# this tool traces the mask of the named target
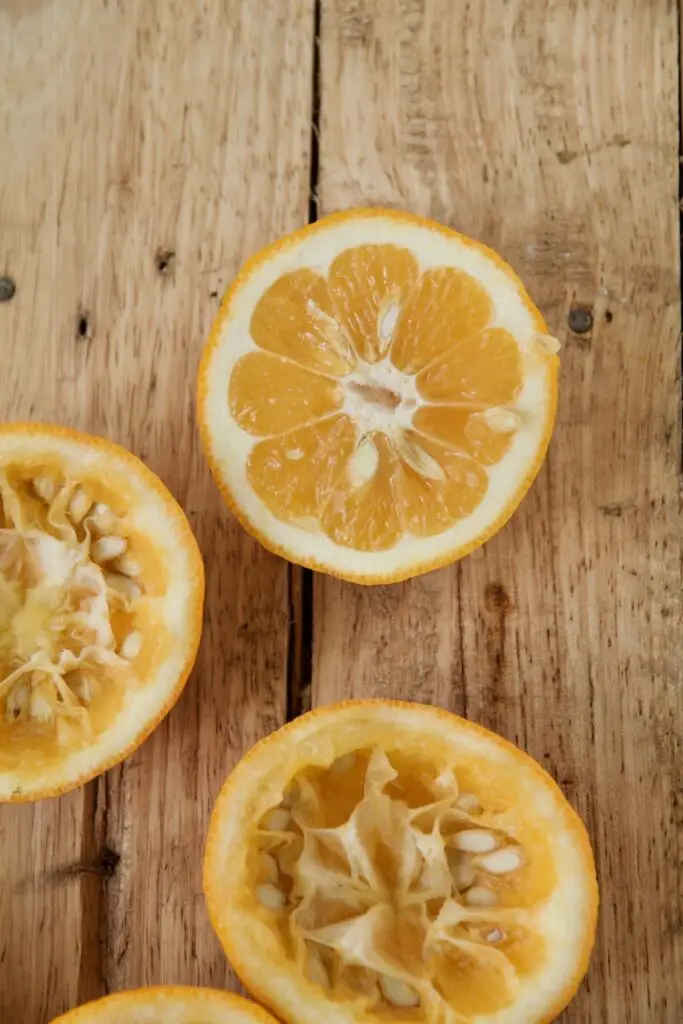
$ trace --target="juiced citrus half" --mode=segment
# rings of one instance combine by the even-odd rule
[[[35,424],[0,425],[0,801],[27,800],[58,794],[81,784],[120,760],[138,746],[176,701],[194,662],[200,636],[204,587],[203,566],[196,542],[181,509],[157,477],[129,452],[107,441],[54,426]]]
[[[84,1005],[53,1020],[52,1024],[278,1024],[275,1020],[262,1008],[233,993],[205,988],[181,986],[160,986],[116,993]]]
[[[374,1024],[532,1024],[553,1019],[573,996],[587,967],[596,925],[597,890],[593,858],[585,828],[552,779],[531,758],[493,733],[437,708],[384,701],[359,701],[319,708],[288,725],[256,745],[237,766],[221,791],[211,819],[204,869],[204,883],[211,919],[228,957],[248,990],[290,1024]]]
[[[453,231],[404,212],[354,209],[320,221],[268,247],[247,264],[226,295],[206,348],[199,373],[199,422],[210,465],[226,499],[243,524],[270,549],[304,565],[365,583],[400,580],[460,558],[494,533],[514,511],[538,471],[548,445],[555,414],[558,370],[557,345],[515,274],[493,251]]]

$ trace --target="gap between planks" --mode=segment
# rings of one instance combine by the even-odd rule
[[[679,210],[679,238],[680,266],[683,267],[683,0],[678,0],[678,23],[677,46],[678,81],[678,188]],[[681,350],[680,396],[682,413],[681,418],[681,437],[683,441],[683,344]],[[683,323],[683,274],[679,279],[680,290],[681,323]],[[683,473],[683,443],[681,447],[681,461],[680,468]]]
[[[311,570],[290,563],[288,577],[290,601],[290,625],[287,676],[287,720],[290,721],[311,708],[311,695],[313,648],[313,606],[314,574]],[[313,224],[318,218],[318,185],[320,169],[319,137],[321,104],[321,32],[322,0],[315,0],[313,23],[313,50],[311,92],[311,120],[308,222]]]

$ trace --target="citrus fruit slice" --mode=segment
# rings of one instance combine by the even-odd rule
[[[454,561],[490,537],[514,511],[540,467],[548,445],[555,416],[558,368],[557,346],[514,272],[490,249],[438,224],[398,211],[354,210],[326,218],[267,247],[246,265],[225,296],[201,361],[198,385],[198,418],[209,463],[225,498],[243,524],[270,549],[298,563],[364,583],[397,581]]]
[[[194,662],[200,636],[204,587],[203,565],[193,534],[179,506],[157,477],[132,454],[107,441],[47,424],[0,425],[0,801],[27,800],[59,794],[86,781],[133,752],[177,700]]]
[[[260,1007],[233,993],[205,988],[182,986],[158,986],[116,993],[86,1004],[55,1019],[51,1024],[277,1024],[273,1017]]]
[[[438,1024],[525,1024],[551,1020],[571,999],[587,967],[596,925],[597,890],[592,852],[584,826],[549,775],[527,755],[491,732],[437,708],[389,701],[354,701],[313,710],[260,742],[238,764],[221,791],[211,819],[204,868],[204,885],[211,919],[229,959],[248,990],[290,1024],[370,1024],[375,1021]]]

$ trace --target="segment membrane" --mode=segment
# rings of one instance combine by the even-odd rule
[[[331,991],[333,998],[354,1003],[360,1011],[383,1018],[439,1024],[464,1021],[504,1008],[514,1001],[521,979],[542,968],[547,954],[543,939],[534,932],[526,871],[520,868],[505,881],[486,870],[484,855],[462,850],[476,844],[469,837],[482,835],[499,854],[523,849],[525,862],[537,865],[546,848],[514,811],[515,826],[490,805],[486,791],[462,791],[457,765],[439,766],[393,751],[375,748],[352,751],[323,768],[306,768],[286,788],[282,804],[263,815],[254,838],[253,859],[254,896],[261,915],[280,935],[288,957],[311,983]],[[491,896],[487,908],[469,906],[468,893],[480,889]],[[466,879],[454,867],[454,855],[466,859],[471,871]],[[534,892],[539,902],[548,894]]]
[[[132,532],[124,510],[113,508],[103,485],[96,480],[70,478],[55,465],[32,465],[0,468],[0,771],[9,773],[20,768],[25,776],[33,767],[38,775],[63,758],[65,745],[72,751],[92,744],[119,712],[129,686],[138,686],[167,654],[170,640],[154,599],[164,593],[165,575],[150,539]]]
[[[242,357],[236,365],[230,378],[229,397],[231,414],[240,427],[252,435],[261,436],[281,434],[328,415],[340,408],[344,400],[344,395],[337,381],[313,372],[296,363],[265,352],[251,352]]]

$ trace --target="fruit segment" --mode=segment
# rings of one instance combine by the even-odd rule
[[[403,527],[407,532],[420,536],[429,536],[438,534],[469,514],[478,506],[486,492],[488,481],[485,470],[472,459],[460,453],[448,450],[418,434],[407,432],[401,451],[401,475],[398,491]],[[420,464],[427,457],[442,473],[436,478],[425,473]],[[410,450],[413,457],[409,462],[405,456]],[[417,452],[420,456],[420,462],[415,456]]]
[[[423,405],[416,412],[413,418],[413,426],[416,432],[440,442],[445,447],[469,456],[482,466],[494,465],[502,459],[509,449],[514,435],[514,419],[510,422],[503,422],[502,428],[495,429],[491,426],[487,417],[488,410],[484,407],[477,408],[441,405]]]
[[[366,245],[342,251],[332,263],[329,272],[329,287],[337,317],[359,358],[370,364],[378,362],[387,352],[394,336],[396,325],[407,298],[418,276],[418,266],[415,257],[407,250],[390,245]]]
[[[263,352],[254,352],[246,355],[238,362],[231,377],[229,399],[232,416],[242,429],[255,436],[278,435],[328,415],[343,406],[344,393],[337,381],[313,372],[294,362]]]
[[[338,479],[356,446],[356,426],[348,416],[337,415],[275,438],[258,442],[250,454],[247,471],[251,485],[262,500],[275,514],[309,529],[318,529],[318,520],[331,497]]]
[[[412,374],[420,372],[433,360],[449,351],[489,323],[493,310],[491,301],[482,287],[469,275],[458,269],[442,267],[426,270],[409,296],[399,315],[390,353],[391,362],[403,372]]]
[[[495,406],[514,401],[522,384],[521,363],[518,347],[513,337],[506,331],[500,328],[492,328],[456,341],[449,348],[417,375],[416,382],[419,393],[429,402],[455,403],[470,403]]]
[[[353,459],[349,459],[331,494],[322,514],[321,524],[327,535],[340,545],[358,550],[375,551],[391,547],[400,537],[403,531],[393,484],[397,474],[398,465],[394,449],[383,434],[377,433],[364,438]]]
[[[335,316],[335,311],[325,278],[309,270],[304,269],[282,275],[272,284],[260,299],[251,319],[250,331],[254,341],[259,348],[291,359],[305,367],[324,373],[342,376],[352,371],[356,362],[353,351]]]

